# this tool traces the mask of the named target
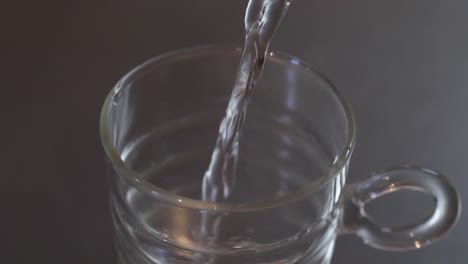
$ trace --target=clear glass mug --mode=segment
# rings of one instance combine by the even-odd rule
[[[460,210],[460,201],[456,191],[443,175],[427,169],[404,166],[373,173],[369,180],[345,186],[350,156],[355,145],[356,131],[352,112],[345,100],[325,78],[299,59],[273,52],[268,56],[263,77],[254,93],[248,108],[246,123],[240,139],[240,150],[236,183],[232,197],[222,204],[200,201],[202,178],[209,162],[217,134],[217,130],[227,104],[241,52],[238,48],[226,46],[211,46],[180,50],[157,57],[136,68],[121,79],[107,97],[102,111],[100,127],[102,140],[107,156],[111,188],[110,195],[116,245],[120,262],[129,264],[158,263],[243,263],[294,263],[325,264],[330,262],[337,234],[353,233],[361,237],[368,245],[385,250],[403,250],[420,248],[429,244],[443,235],[457,220]],[[436,206],[432,216],[422,222],[395,229],[378,226],[366,214],[364,207],[368,202],[389,193],[404,189],[425,192],[436,199]]]

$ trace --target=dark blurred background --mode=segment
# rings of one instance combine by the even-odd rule
[[[0,4],[1,95],[2,145],[1,161],[2,169],[0,198],[1,218],[0,263],[90,263],[115,264],[110,220],[107,205],[107,182],[104,170],[104,157],[98,134],[98,120],[100,108],[107,93],[124,73],[152,56],[174,49],[198,44],[243,42],[243,14],[247,1],[225,0],[92,0],[70,1],[47,0],[43,1],[11,1]],[[352,160],[349,182],[365,178],[372,170],[403,163],[419,164],[445,173],[457,187],[466,205],[468,188],[465,170],[468,154],[468,106],[464,103],[468,95],[468,31],[468,2],[461,0],[296,0],[271,46],[308,61],[329,77],[349,100],[357,117],[359,133],[357,147]],[[354,236],[342,237],[338,241],[333,264],[362,263],[422,263],[426,264],[465,263],[468,258],[468,222],[463,214],[460,222],[447,236],[436,244],[422,250],[404,253],[389,253],[369,248]],[[378,220],[394,224],[431,211],[427,198],[404,192],[371,208]]]

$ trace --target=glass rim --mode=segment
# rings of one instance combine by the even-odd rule
[[[101,141],[107,156],[119,175],[125,177],[131,184],[152,197],[177,206],[196,210],[226,212],[242,212],[263,210],[278,207],[301,199],[322,188],[324,184],[335,178],[347,163],[355,146],[356,136],[356,128],[354,115],[348,102],[338,91],[330,80],[301,59],[273,50],[268,53],[267,61],[277,61],[289,64],[297,65],[318,76],[328,85],[327,89],[331,90],[338,100],[345,112],[348,125],[347,130],[348,138],[338,157],[324,174],[315,180],[296,191],[287,193],[282,196],[260,201],[239,203],[208,202],[179,195],[163,189],[150,183],[127,165],[122,159],[110,140],[110,130],[106,125],[112,109],[114,97],[132,81],[145,73],[147,69],[157,65],[184,59],[203,56],[225,56],[230,53],[237,55],[242,53],[242,49],[234,45],[220,44],[222,45],[208,45],[177,49],[154,57],[139,65],[123,76],[112,89],[107,96],[101,111],[99,125]]]

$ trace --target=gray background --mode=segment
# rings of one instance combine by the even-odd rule
[[[0,5],[1,73],[2,86],[1,105],[2,172],[0,185],[1,231],[0,263],[115,263],[110,222],[107,206],[107,185],[103,163],[104,156],[98,136],[98,115],[106,93],[125,72],[150,57],[165,51],[196,44],[242,42],[242,16],[246,1],[228,0],[92,0],[70,1],[8,1]],[[359,132],[357,147],[352,160],[349,182],[364,179],[372,170],[403,163],[419,164],[444,172],[458,188],[465,203],[468,190],[464,168],[467,162],[468,106],[464,105],[467,97],[468,72],[468,2],[461,0],[297,0],[292,7],[272,47],[304,59],[326,74],[348,98],[356,114]],[[338,239],[334,264],[357,263],[465,263],[468,259],[466,216],[462,215],[460,222],[442,241],[428,248],[408,253],[389,253],[371,249],[352,236]],[[381,203],[372,210],[380,221],[396,224],[431,210],[427,197],[406,193]]]

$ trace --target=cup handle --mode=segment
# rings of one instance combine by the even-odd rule
[[[340,221],[340,234],[354,233],[362,238],[365,243],[373,247],[389,251],[400,251],[420,248],[426,246],[446,233],[456,222],[461,211],[461,203],[457,193],[446,177],[434,171],[428,169],[410,166],[402,166],[372,173],[369,179],[345,187],[342,198],[343,206]],[[433,214],[422,222],[397,228],[382,227],[373,222],[364,210],[364,206],[369,202],[390,193],[403,190],[421,191],[433,196],[437,202]]]

